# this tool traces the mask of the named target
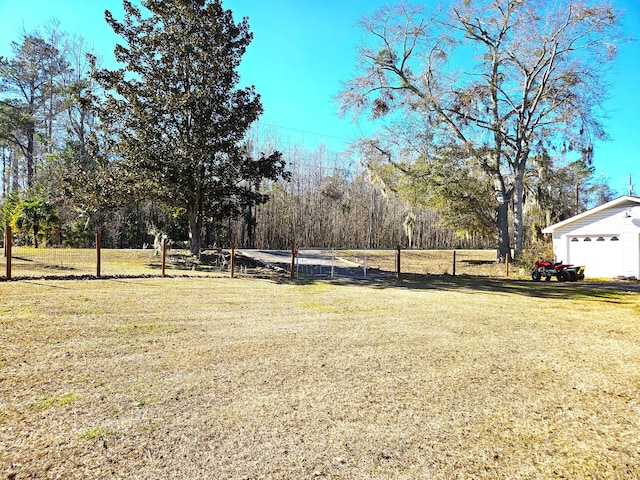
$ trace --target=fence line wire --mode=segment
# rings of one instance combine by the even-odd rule
[[[301,277],[388,277],[396,274],[397,249],[340,249],[300,248],[295,263],[295,275]],[[499,277],[505,275],[505,265],[496,263],[496,250],[455,250],[429,250],[401,250],[401,274],[446,274]],[[12,278],[96,276],[97,249],[47,248],[14,247],[12,254]],[[129,250],[101,249],[101,276],[124,276],[161,275],[162,259],[153,249]],[[213,258],[210,253],[202,256],[202,261],[193,258],[185,251],[172,251],[166,267],[170,275],[229,275],[229,252],[223,251]],[[250,276],[257,273],[257,268],[236,262],[234,274]],[[281,252],[280,272],[290,270],[290,252]],[[6,258],[0,255],[0,278],[5,278]]]

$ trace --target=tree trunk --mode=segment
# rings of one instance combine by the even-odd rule
[[[3,175],[2,179],[3,185],[2,194],[3,198],[7,196],[9,192],[9,157],[7,154],[7,149],[4,147],[0,147],[2,150],[2,158],[3,162],[2,169]]]
[[[11,185],[10,192],[17,192],[19,189],[19,172],[20,168],[18,156],[15,151],[12,150],[10,154],[11,174]]]
[[[248,205],[246,215],[247,215],[246,220],[247,226],[248,248],[255,248],[255,229],[257,221],[256,217],[253,213],[253,207],[249,206]]]
[[[27,150],[25,155],[26,159],[27,181],[27,188],[31,188],[33,184],[35,168],[34,162],[35,140],[35,127],[29,127],[26,132],[27,140]]]
[[[188,212],[189,227],[190,249],[190,254],[199,257],[201,248],[202,217],[201,216],[198,207],[189,207]]]
[[[503,263],[506,261],[506,255],[510,253],[509,222],[508,216],[509,210],[509,197],[505,189],[504,183],[500,177],[494,179],[496,202],[496,225],[498,234],[497,257],[498,262]]]
[[[510,253],[508,216],[508,203],[505,202],[498,205],[497,208],[497,219],[496,223],[498,234],[497,259],[499,263],[504,263],[506,260],[506,255]]]
[[[516,177],[514,187],[514,239],[515,237],[514,254],[515,258],[518,258],[519,254],[522,252],[524,244],[524,224],[523,215],[524,193],[524,169],[519,169],[516,173]]]

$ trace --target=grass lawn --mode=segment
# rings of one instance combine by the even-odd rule
[[[640,478],[640,294],[579,285],[510,280],[406,276],[401,282],[293,282],[239,278],[160,278],[0,282],[0,478],[227,478],[236,479],[609,478]]]

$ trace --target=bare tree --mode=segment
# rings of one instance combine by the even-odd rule
[[[619,38],[618,14],[607,4],[577,0],[569,2],[548,2],[541,0],[466,0],[455,6],[427,14],[424,8],[402,3],[394,7],[385,7],[360,22],[369,42],[359,49],[359,73],[345,84],[339,98],[342,113],[352,112],[357,118],[364,113],[384,120],[385,130],[372,140],[381,154],[378,158],[394,164],[405,174],[432,185],[427,193],[450,202],[467,202],[464,210],[496,233],[499,259],[503,260],[510,249],[510,231],[513,227],[515,251],[523,248],[523,210],[525,173],[531,156],[564,144],[587,157],[591,156],[593,139],[606,138],[600,118],[605,89],[603,75],[616,53],[615,43]],[[492,211],[486,211],[487,199],[476,199],[478,181],[490,186]],[[447,171],[446,182],[439,181],[434,174],[439,170]],[[509,219],[510,205],[514,207],[512,225]],[[457,179],[461,181],[453,189],[450,184]]]

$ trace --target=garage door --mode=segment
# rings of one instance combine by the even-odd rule
[[[577,265],[584,265],[586,268],[585,275],[589,277],[613,277],[620,275],[622,254],[619,236],[615,235],[608,235],[604,236],[578,236],[570,237],[569,246],[569,255],[568,262]]]

